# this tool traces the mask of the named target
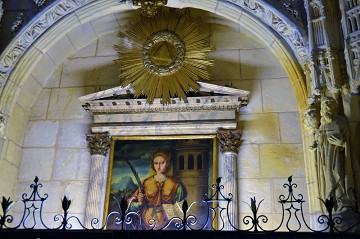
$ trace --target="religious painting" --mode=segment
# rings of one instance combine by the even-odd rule
[[[185,199],[188,205],[187,215],[195,215],[197,220],[194,229],[202,228],[206,225],[209,215],[207,204],[203,200],[205,195],[212,195],[212,187],[217,177],[217,144],[215,135],[190,135],[188,136],[162,136],[112,137],[105,209],[107,229],[114,230],[126,228],[127,230],[158,229],[172,229],[179,220],[175,218],[183,219],[182,206]],[[126,225],[118,222],[120,207],[125,201],[128,208],[126,212],[131,222]],[[204,229],[211,228],[208,224]]]

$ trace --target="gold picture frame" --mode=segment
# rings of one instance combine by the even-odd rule
[[[210,220],[207,205],[202,201],[205,194],[212,195],[213,191],[212,186],[215,183],[218,176],[218,144],[216,135],[182,135],[178,136],[113,136],[111,140],[111,144],[105,202],[104,221],[109,214],[115,211],[120,212],[120,204],[121,198],[125,198],[128,202],[132,194],[140,187],[139,178],[142,182],[149,177],[151,172],[150,165],[152,153],[159,149],[165,149],[170,153],[172,160],[172,167],[171,176],[181,181],[185,187],[187,192],[186,200],[187,200],[189,207],[188,213],[197,216],[198,224],[194,228],[203,226],[206,220]],[[108,217],[106,229],[113,230],[121,229],[121,225],[116,223],[114,218]],[[126,227],[128,230],[140,228],[129,225]],[[211,223],[205,228],[206,229],[211,229]]]

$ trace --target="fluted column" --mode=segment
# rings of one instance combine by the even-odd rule
[[[229,205],[229,218],[223,217],[225,220],[224,230],[234,230],[231,226],[227,221],[229,219],[232,225],[238,228],[238,212],[239,214],[238,206],[238,202],[237,177],[237,165],[238,151],[241,141],[242,132],[239,130],[219,130],[217,133],[217,137],[220,143],[220,149],[222,153],[222,158],[219,159],[219,165],[222,165],[222,170],[220,173],[222,177],[221,185],[224,185],[223,195],[227,197],[231,192],[233,201]],[[218,226],[221,227],[221,225]]]
[[[101,213],[102,209],[101,201],[102,195],[102,188],[105,183],[103,179],[104,169],[105,162],[104,162],[110,143],[110,138],[108,133],[99,133],[101,134],[87,135],[86,138],[91,156],[91,164],[90,175],[87,198],[86,206],[85,219],[85,225],[87,228],[91,228],[91,222],[93,218],[97,218],[101,221],[102,217]]]

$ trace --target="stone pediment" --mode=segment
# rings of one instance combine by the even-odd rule
[[[202,82],[199,82],[200,86],[200,91],[196,93],[192,91],[188,92],[186,100],[181,100],[177,98],[171,98],[171,104],[163,104],[160,99],[155,99],[153,103],[148,103],[146,98],[133,98],[134,91],[130,85],[123,87],[117,87],[80,97],[79,99],[84,109],[91,112],[94,116],[93,123],[91,129],[92,133],[98,133],[107,132],[111,135],[118,136],[143,135],[172,135],[195,134],[214,134],[220,128],[231,129],[235,129],[237,125],[236,118],[236,111],[248,103],[249,91],[246,91],[228,87],[219,86]]]
[[[173,111],[211,110],[239,110],[241,106],[247,105],[249,95],[249,91],[242,90],[229,87],[220,86],[202,82],[198,82],[200,86],[200,91],[196,93],[192,91],[188,92],[186,100],[180,100],[177,98],[171,98],[171,104],[163,104],[160,99],[155,99],[153,103],[148,103],[145,98],[133,98],[134,89],[129,85],[125,87],[120,86],[109,89],[84,96],[78,98],[85,110],[95,113],[100,112],[122,112],[126,113],[137,112],[150,112]]]

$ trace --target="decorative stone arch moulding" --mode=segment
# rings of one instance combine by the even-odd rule
[[[306,59],[308,55],[305,38],[296,28],[294,24],[283,15],[272,8],[264,0],[230,0],[226,1],[214,0],[209,2],[195,1],[173,0],[168,2],[168,6],[178,8],[193,7],[213,12],[239,24],[242,24],[262,40],[264,40],[264,33],[269,36],[272,41],[264,42],[275,54],[288,72],[290,80],[294,86],[300,108],[303,108],[306,101],[306,89],[303,77],[302,71],[296,63],[301,63]],[[0,60],[0,91],[2,95],[5,86],[10,76],[27,50],[31,47],[33,43],[43,36],[45,32],[73,12],[90,4],[95,4],[100,7],[107,6],[125,5],[129,9],[133,8],[131,1],[123,2],[116,0],[58,0],[44,10],[26,26],[22,29],[1,55]],[[265,27],[270,27],[289,44],[285,47],[274,33],[272,36]],[[287,46],[292,52],[286,50]],[[294,54],[296,59],[292,59]]]
[[[54,25],[68,14],[83,6],[93,0],[84,0],[80,1],[76,0],[60,0],[55,2],[49,7],[43,11],[23,28],[11,42],[1,55],[0,62],[0,85],[1,93],[11,73],[16,66],[19,61],[24,55],[24,54],[31,46],[35,41],[43,35],[45,31]]]
[[[213,12],[237,23],[244,23],[243,18],[252,18],[253,20],[246,22],[248,24],[253,23],[257,25],[261,22],[263,26],[265,25],[269,27],[279,34],[288,44],[297,60],[301,63],[308,59],[309,54],[308,49],[308,42],[307,33],[298,29],[297,25],[293,22],[285,15],[269,4],[264,0],[232,0],[222,1],[216,0],[203,2],[195,0],[185,0],[175,1],[176,0],[168,2],[167,6],[180,8],[189,7],[199,8],[211,12]],[[256,35],[257,31],[256,29],[251,29],[251,26],[246,25],[246,27]],[[254,23],[254,19],[259,22],[258,23]]]

